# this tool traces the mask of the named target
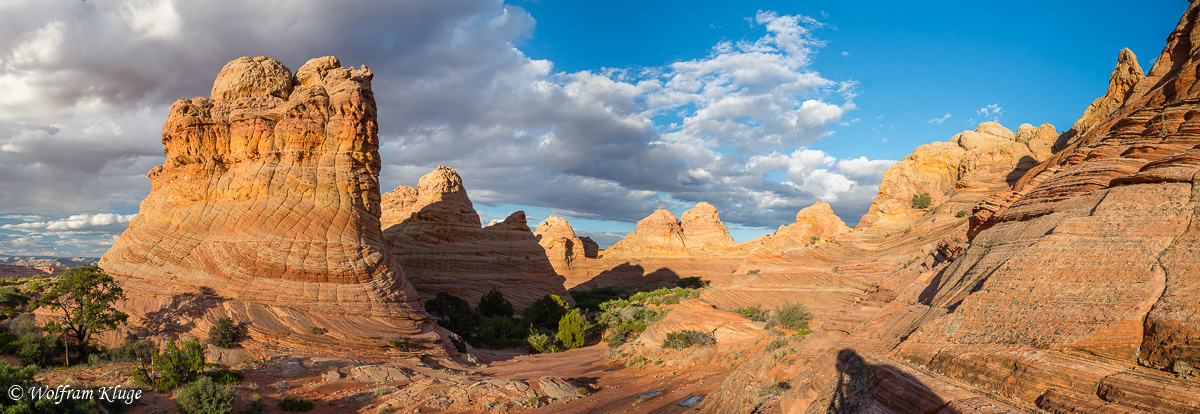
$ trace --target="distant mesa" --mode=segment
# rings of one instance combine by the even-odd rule
[[[383,212],[384,236],[391,251],[422,298],[427,301],[442,291],[462,297],[473,303],[493,288],[499,289],[517,308],[523,308],[547,294],[556,294],[570,300],[563,285],[564,278],[556,272],[547,253],[528,226],[524,212],[515,212],[503,221],[481,228],[480,218],[467,194],[461,176],[451,168],[441,165],[420,179],[416,188],[402,186],[393,191],[382,195],[385,207]]]
[[[605,254],[615,256],[676,256],[736,250],[736,244],[728,232],[715,207],[706,202],[700,202],[693,208],[684,212],[682,221],[669,211],[660,209],[638,222],[636,230],[606,250]]]
[[[228,63],[217,76],[211,96],[176,100],[164,125],[162,139],[167,161],[149,172],[152,188],[130,225],[99,262],[103,268],[123,282],[130,298],[123,306],[147,333],[173,333],[200,336],[215,319],[226,316],[247,323],[253,337],[264,345],[326,353],[380,354],[387,351],[385,339],[405,336],[414,351],[432,355],[455,354],[446,335],[423,310],[415,290],[388,251],[380,231],[379,163],[376,110],[369,68],[344,68],[334,56],[311,59],[294,74],[279,61],[262,56],[238,58]]]

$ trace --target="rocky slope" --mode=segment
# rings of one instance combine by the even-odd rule
[[[429,300],[442,290],[461,297],[475,305],[481,296],[494,288],[499,289],[519,310],[547,294],[555,294],[569,298],[563,285],[564,278],[556,273],[547,254],[527,225],[524,212],[518,211],[501,222],[481,228],[480,219],[469,198],[460,176],[451,168],[439,166],[435,170],[422,177],[416,189],[402,186],[382,196],[388,208],[382,215],[390,223],[383,232],[391,251],[422,298]]]
[[[369,68],[345,68],[333,57],[311,59],[294,74],[276,59],[243,57],[229,62],[218,74],[210,96],[176,101],[163,127],[162,141],[167,160],[148,174],[153,187],[129,227],[100,261],[100,266],[123,282],[129,299],[121,306],[134,317],[146,334],[179,333],[200,336],[213,320],[227,316],[247,324],[252,338],[265,345],[324,353],[363,353],[377,355],[387,352],[386,339],[406,336],[414,351],[435,355],[453,353],[443,329],[437,327],[423,310],[414,289],[387,250],[380,231],[379,162],[376,111]]]

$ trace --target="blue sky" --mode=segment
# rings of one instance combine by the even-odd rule
[[[634,222],[660,207],[679,214],[701,200],[715,204],[740,241],[789,223],[798,209],[825,200],[851,226],[866,211],[884,169],[920,144],[946,139],[985,120],[997,120],[1012,130],[1022,123],[1052,123],[1062,132],[1104,89],[1120,48],[1129,47],[1148,71],[1188,3],[1179,1],[1132,5],[1126,2],[875,2],[463,0],[262,5],[238,0],[215,0],[204,4],[170,0],[47,1],[7,2],[0,10],[0,115],[0,254],[100,255],[120,232],[150,189],[144,173],[164,161],[158,136],[169,105],[177,98],[207,95],[214,75],[225,62],[239,56],[268,55],[296,69],[308,58],[336,54],[346,65],[370,65],[379,108],[383,190],[410,184],[441,163],[458,169],[485,222],[523,208],[533,226],[550,214],[566,216],[577,230],[607,245],[634,228]]]

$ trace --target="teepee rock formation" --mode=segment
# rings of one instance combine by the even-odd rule
[[[494,288],[498,289],[519,309],[548,294],[555,294],[570,300],[563,285],[564,278],[556,273],[547,254],[527,224],[524,212],[517,211],[503,221],[483,228],[459,174],[449,167],[440,166],[421,178],[416,188],[402,186],[382,196],[390,207],[382,213],[386,218],[384,236],[396,260],[401,264],[417,292],[427,301],[442,291],[462,297],[474,304],[486,293]]]
[[[344,68],[334,56],[311,59],[293,74],[279,61],[264,57],[244,57],[229,62],[217,76],[210,96],[178,100],[172,107],[161,136],[167,160],[148,174],[153,186],[136,217],[101,260],[100,266],[123,282],[129,298],[122,307],[151,332],[189,333],[225,316],[248,324],[253,339],[261,343],[322,352],[386,353],[386,340],[401,335],[422,352],[445,355],[453,352],[445,333],[423,310],[416,293],[386,248],[380,231],[379,162],[376,111],[369,68]]]

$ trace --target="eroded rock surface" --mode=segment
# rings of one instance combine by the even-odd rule
[[[345,68],[333,57],[311,59],[295,75],[278,61],[264,57],[245,57],[229,62],[218,75],[210,96],[176,100],[163,127],[162,142],[168,160],[148,173],[153,188],[129,226],[100,261],[100,266],[123,282],[129,298],[121,307],[152,332],[189,333],[198,336],[215,318],[227,316],[248,324],[252,339],[271,345],[327,352],[350,351],[383,354],[387,337],[406,336],[414,351],[446,355],[451,350],[444,334],[423,311],[415,291],[386,249],[379,227],[378,146],[376,108],[370,84],[373,75],[368,68]]]

